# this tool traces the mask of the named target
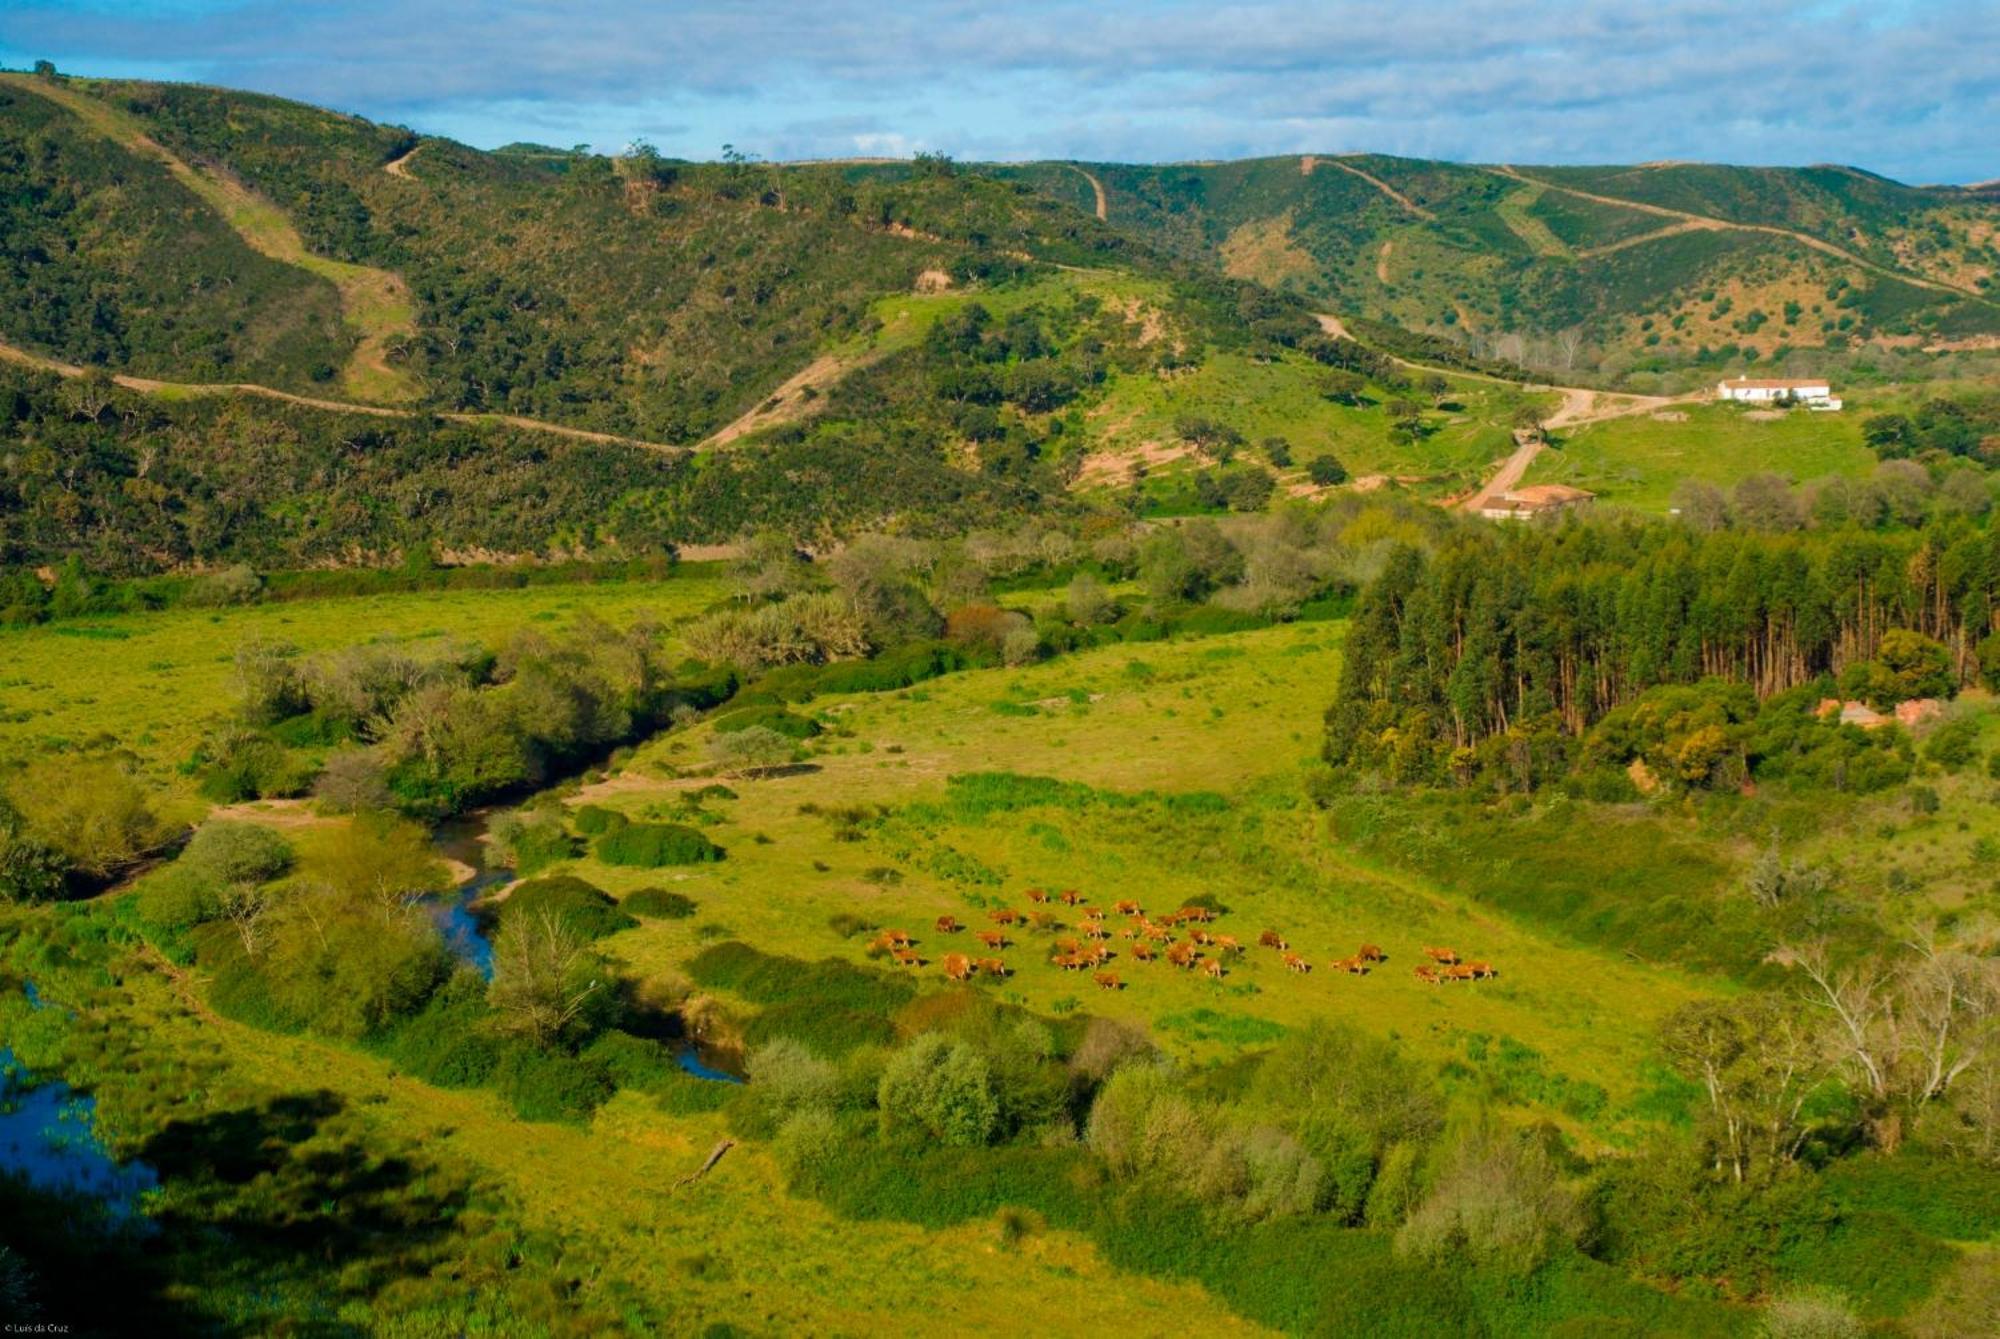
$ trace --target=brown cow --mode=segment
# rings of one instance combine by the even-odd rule
[[[1076,889],[1067,889],[1060,894],[1061,901],[1066,905],[1074,907],[1085,900]]]
[[[1065,971],[1080,970],[1086,965],[1086,961],[1081,953],[1071,952],[1058,953],[1051,961]]]
[[[895,929],[882,931],[881,942],[890,948],[907,948],[914,944],[914,937],[907,931]]]
[[[1115,956],[1112,950],[1107,945],[1099,943],[1085,952],[1084,956],[1095,964],[1100,965],[1108,961]]]
[[[1193,966],[1197,956],[1194,945],[1181,943],[1172,945],[1166,951],[1166,960],[1177,968],[1187,969]]]
[[[1103,921],[1107,915],[1103,909],[1092,907],[1086,910],[1083,914],[1085,919],[1090,921],[1097,922]]]
[[[1216,937],[1207,931],[1197,927],[1190,931],[1190,940],[1198,945],[1207,946],[1214,944]]]
[[[1446,965],[1456,964],[1459,960],[1459,955],[1455,950],[1445,947],[1424,946],[1421,951],[1427,957],[1436,963]]]
[[[1134,943],[1131,949],[1131,953],[1135,960],[1142,961],[1153,961],[1155,956],[1153,949],[1144,941]]]
[[[1441,984],[1441,978],[1436,968],[1420,965],[1414,968],[1414,974],[1418,980],[1427,984],[1436,985]]]
[[[1262,947],[1273,948],[1282,952],[1289,949],[1288,943],[1276,930],[1268,929],[1260,934],[1258,943]]]
[[[1222,953],[1238,953],[1242,952],[1241,944],[1232,936],[1226,935],[1219,935],[1214,937],[1214,945]]]
[[[972,970],[972,960],[965,955],[956,953],[947,953],[942,960],[943,973],[951,980],[962,981],[970,977]]]
[[[976,932],[975,936],[981,943],[988,947],[996,950],[1006,947],[1009,942],[1004,932],[995,930]]]
[[[1487,962],[1474,962],[1469,964],[1475,979],[1485,979],[1497,976],[1497,969]]]
[[[1220,959],[1209,959],[1202,963],[1202,969],[1206,975],[1215,980],[1222,980],[1225,974],[1225,968]]]
[[[1304,973],[1309,973],[1311,969],[1310,963],[1299,954],[1287,952],[1283,956],[1283,960],[1287,968],[1295,972]]]
[[[1112,936],[1110,930],[1102,924],[1097,922],[1091,922],[1084,927],[1083,933],[1086,937],[1099,941],[1107,939]]]
[[[1358,955],[1350,957],[1331,961],[1328,965],[1329,969],[1356,975],[1366,975],[1370,972],[1369,962]]]
[[[944,915],[937,918],[934,929],[937,933],[944,934],[956,933],[964,928],[952,915]]]
[[[1215,913],[1208,907],[1197,905],[1189,905],[1181,908],[1178,914],[1183,920],[1201,923],[1207,923],[1215,920]]]
[[[1134,900],[1126,899],[1115,902],[1113,910],[1119,914],[1130,915],[1140,914],[1140,904]]]
[[[1049,902],[1049,894],[1041,888],[1029,888],[1026,893],[1028,900],[1034,903],[1043,904]]]
[[[897,948],[891,950],[892,956],[899,965],[915,968],[923,965],[923,960],[915,951],[907,948]]]
[[[1005,926],[1016,924],[1019,919],[1019,914],[1011,908],[1000,908],[989,913],[989,920],[996,924]]]
[[[1445,967],[1441,974],[1448,981],[1469,981],[1477,979],[1477,974],[1469,964],[1458,964]]]
[[[1082,945],[1078,939],[1067,937],[1056,941],[1058,949],[1065,952],[1073,953],[1081,951]]]
[[[1008,969],[1003,960],[996,958],[983,958],[978,960],[976,965],[978,969],[988,975],[1003,977],[1008,976]]]
[[[1377,945],[1363,943],[1355,956],[1363,962],[1372,963],[1386,962],[1386,955]]]
[[[1094,974],[1094,979],[1099,988],[1114,991],[1123,988],[1116,973],[1108,972],[1098,972]]]

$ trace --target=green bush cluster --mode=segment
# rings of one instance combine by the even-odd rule
[[[609,831],[597,839],[593,849],[597,859],[611,865],[650,868],[711,862],[723,859],[724,851],[697,829],[683,824],[639,822]]]

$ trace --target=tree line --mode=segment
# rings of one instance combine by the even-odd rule
[[[2000,673],[1995,601],[2000,592],[2000,533],[1953,517],[1917,531],[1870,533],[1848,529],[1799,535],[1698,531],[1665,523],[1637,521],[1531,529],[1459,528],[1433,547],[1400,546],[1364,593],[1348,637],[1338,690],[1326,716],[1325,756],[1332,764],[1384,768],[1410,779],[1461,779],[1488,757],[1539,737],[1557,750],[1652,690],[1712,678],[1745,685],[1763,699],[1824,680],[1858,691],[1883,704]]]

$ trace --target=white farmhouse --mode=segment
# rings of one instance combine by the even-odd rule
[[[1755,380],[1744,377],[1719,381],[1716,390],[1720,400],[1765,404],[1779,402],[1802,403],[1812,410],[1839,410],[1843,403],[1832,395],[1830,383],[1823,379],[1773,379]]]

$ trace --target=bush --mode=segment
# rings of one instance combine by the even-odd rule
[[[626,895],[618,905],[629,914],[645,918],[664,919],[688,919],[697,911],[697,904],[685,895],[655,886],[640,889]]]
[[[533,812],[509,814],[493,825],[492,834],[495,845],[518,876],[527,877],[555,864],[575,858],[580,853],[580,844],[566,829],[559,815],[546,809]]]
[[[821,728],[815,720],[791,712],[780,706],[768,705],[749,707],[728,713],[716,719],[713,728],[717,733],[726,734],[756,728],[768,730],[792,740],[809,739],[821,734]]]
[[[523,1120],[586,1123],[595,1110],[614,1095],[616,1088],[610,1074],[602,1065],[558,1051],[543,1051],[521,1042],[506,1047],[493,1075],[493,1085]]]
[[[597,840],[595,851],[597,858],[608,865],[652,868],[720,861],[725,852],[697,829],[681,824],[659,823],[632,823],[622,829],[604,834]]]
[[[1925,744],[1923,752],[1926,759],[1937,764],[1948,772],[1956,772],[1973,761],[1977,751],[1979,725],[1977,720],[1966,716],[1958,716],[1939,725]]]
[[[18,834],[59,853],[72,868],[100,879],[138,858],[162,838],[162,826],[143,787],[122,769],[109,762],[44,757],[18,776],[5,793],[18,817]]]
[[[744,1026],[744,1043],[754,1046],[781,1039],[794,1039],[827,1056],[844,1056],[864,1046],[893,1044],[897,1036],[895,1026],[880,1013],[831,1006],[818,1000],[801,1000],[770,1005]]]
[[[820,1107],[810,1107],[797,1111],[782,1123],[773,1142],[773,1153],[795,1183],[810,1186],[818,1183],[839,1163],[845,1142],[838,1121],[832,1112]]]
[[[264,884],[287,873],[293,865],[293,848],[275,829],[256,824],[218,820],[206,824],[198,830],[176,862],[142,881],[137,902],[140,917],[156,929],[183,930],[222,915],[225,898],[232,890]]]
[[[1574,1244],[1582,1234],[1585,1219],[1580,1201],[1561,1181],[1543,1146],[1505,1128],[1483,1115],[1448,1139],[1428,1193],[1396,1234],[1397,1251],[1440,1265],[1459,1258],[1519,1277],[1529,1275],[1558,1250]]]
[[[747,1063],[750,1098],[769,1128],[775,1128],[802,1110],[832,1110],[837,1103],[840,1083],[839,1070],[794,1039],[780,1036],[750,1053]]]
[[[713,763],[723,772],[731,774],[747,774],[785,765],[793,761],[796,755],[796,744],[789,738],[760,724],[727,733],[716,733],[708,741],[708,752]]]
[[[559,917],[580,934],[593,939],[635,926],[639,922],[620,908],[620,904],[594,885],[574,876],[558,875],[520,883],[508,893],[499,910],[503,922],[514,918],[547,914]]]
[[[1349,476],[1345,467],[1337,458],[1330,454],[1322,454],[1311,459],[1307,465],[1308,477],[1314,485],[1323,487],[1336,485],[1345,482]]]
[[[985,1059],[969,1045],[931,1032],[915,1039],[891,1058],[878,1087],[877,1100],[885,1129],[904,1127],[922,1131],[949,1145],[969,1147],[987,1144],[998,1122],[999,1108]]]
[[[595,805],[585,805],[576,809],[570,819],[577,832],[586,836],[598,836],[621,829],[629,825],[630,819],[622,812]]]

